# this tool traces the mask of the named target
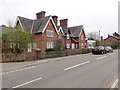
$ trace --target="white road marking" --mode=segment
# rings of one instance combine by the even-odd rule
[[[35,79],[22,84],[12,87],[11,89],[17,88],[28,84],[42,79],[41,77],[36,79]]]
[[[111,88],[115,88],[117,85],[119,80],[117,79],[116,79],[112,86],[111,87]]]
[[[112,53],[110,54],[108,55],[110,55],[114,54]]]
[[[90,62],[91,61],[87,61],[73,66],[72,66],[65,69],[63,70],[66,71],[73,68],[86,64]]]
[[[97,60],[102,59],[106,57],[107,57],[109,56],[104,56],[96,59]]]
[[[1,75],[7,74],[19,71],[29,69],[34,68],[36,66],[32,66],[30,67],[19,69],[12,71],[7,72],[0,74]]]

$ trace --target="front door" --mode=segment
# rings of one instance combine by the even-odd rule
[[[73,42],[72,44],[72,49],[74,49],[75,48],[75,44]]]

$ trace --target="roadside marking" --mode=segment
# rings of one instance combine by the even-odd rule
[[[36,79],[35,79],[27,82],[13,87],[9,89],[9,90],[20,87],[31,83],[42,79],[41,77]]]
[[[66,71],[73,68],[86,64],[90,62],[91,61],[87,61],[73,66],[72,66],[65,69],[63,70]]]
[[[34,68],[36,66],[32,66],[30,67],[19,69],[12,71],[7,72],[0,74],[1,75],[7,74],[15,72],[24,70]]]
[[[110,55],[114,54],[112,53],[110,54],[108,55]]]
[[[117,85],[119,80],[117,79],[116,79],[112,86],[111,87],[111,88],[115,88]]]
[[[96,59],[97,60],[102,59],[106,57],[107,57],[109,56],[104,56]]]

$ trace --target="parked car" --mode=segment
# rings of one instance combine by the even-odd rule
[[[109,52],[113,52],[113,51],[112,47],[108,46],[105,46],[106,51],[109,53]]]
[[[95,46],[93,50],[92,48],[92,53],[95,54],[104,54],[108,52],[104,49],[106,48],[102,46],[96,46],[96,48]]]

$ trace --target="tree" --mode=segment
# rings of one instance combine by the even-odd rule
[[[57,39],[56,44],[54,48],[55,51],[61,51],[62,49],[62,43],[61,39],[59,40],[58,41]]]
[[[91,32],[87,34],[88,40],[100,40],[99,32]]]
[[[29,32],[25,32],[21,30],[17,29],[10,29],[12,30],[7,30],[7,32],[6,33],[2,35],[2,39],[4,43],[4,45],[7,49],[11,50],[12,53],[22,53],[22,52],[27,50],[29,48],[28,45],[29,44],[33,41],[32,40],[33,34],[32,34]]]

